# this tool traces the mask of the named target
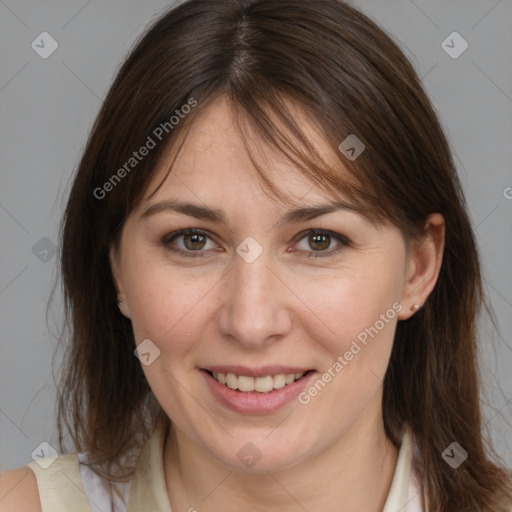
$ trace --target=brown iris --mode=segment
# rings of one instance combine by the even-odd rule
[[[311,247],[315,250],[322,250],[328,248],[330,244],[330,235],[324,234],[314,234],[309,236],[308,241],[309,242]],[[315,248],[315,244],[317,244],[316,246]]]
[[[206,242],[206,236],[200,234],[194,233],[184,234],[183,237],[184,243],[187,249],[191,250],[195,250],[202,249]]]

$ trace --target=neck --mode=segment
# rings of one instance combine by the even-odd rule
[[[299,510],[335,510],[345,512],[358,512],[362,510],[373,512],[381,511],[385,504],[395,469],[398,451],[385,434],[381,415],[369,423],[367,419],[352,426],[337,442],[315,456],[290,468],[273,472],[250,473],[234,471],[221,463],[172,424],[164,451],[164,464],[167,488],[172,509],[179,511],[197,510],[204,512],[223,510],[227,512],[242,510],[288,512]]]

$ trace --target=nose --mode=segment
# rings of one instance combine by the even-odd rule
[[[232,270],[228,273],[221,289],[221,304],[218,316],[218,323],[221,335],[247,348],[256,349],[266,346],[280,339],[290,332],[292,325],[292,306],[293,294],[280,277],[264,251],[253,263],[248,263],[242,258],[237,255]]]

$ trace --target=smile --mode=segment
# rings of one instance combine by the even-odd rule
[[[269,414],[277,411],[296,400],[299,394],[318,373],[314,370],[277,366],[267,367],[254,370],[238,366],[222,366],[224,367],[201,368],[200,372],[205,380],[207,387],[217,403],[238,413],[253,415]]]

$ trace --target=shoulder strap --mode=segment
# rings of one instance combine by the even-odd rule
[[[80,475],[78,457],[76,453],[71,453],[59,456],[54,461],[41,459],[41,464],[33,462],[26,465],[35,473],[37,481],[40,499],[42,508],[42,512],[90,512],[89,504],[85,494]]]
[[[138,512],[142,511],[155,512],[172,512],[168,494],[166,488],[165,475],[163,465],[163,452],[165,440],[167,434],[165,422],[159,421],[156,425],[152,434],[142,451],[137,464],[132,486],[130,490],[127,512]]]

